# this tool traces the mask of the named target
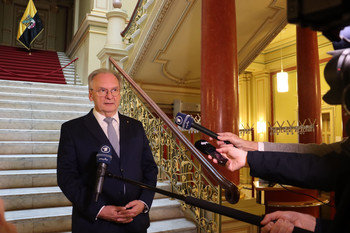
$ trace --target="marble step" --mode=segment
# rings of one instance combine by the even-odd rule
[[[56,169],[37,169],[33,170],[6,170],[0,171],[0,189],[20,188],[31,187],[38,187],[57,186]]]
[[[10,154],[0,155],[0,170],[19,170],[40,169],[56,169],[57,165],[57,154],[55,153],[53,154]]]
[[[64,96],[46,95],[31,93],[13,93],[1,92],[0,90],[0,97],[1,99],[12,100],[23,100],[27,101],[44,102],[49,102],[68,103],[85,104],[89,104],[91,103],[89,99],[88,98],[88,94],[87,90],[85,96],[83,97],[77,96]]]
[[[16,225],[17,231],[20,233],[36,233],[59,232],[71,231],[71,217],[72,207],[68,206],[68,207],[45,208],[24,210],[20,210],[6,211],[5,216],[6,220]]]
[[[197,228],[195,223],[185,218],[178,218],[176,219],[171,219],[156,221],[152,221],[147,231],[149,233],[177,233],[197,233]]]
[[[13,118],[34,119],[47,119],[52,120],[56,119],[63,120],[68,120],[76,118],[87,114],[88,113],[84,111],[78,112],[80,111],[66,111],[44,110],[39,110],[21,109],[1,108],[0,111],[0,118]]]
[[[54,141],[58,142],[60,135],[60,130],[41,130],[21,129],[0,129],[0,141]]]
[[[165,216],[169,219],[175,218],[184,217],[184,213],[181,209],[181,203],[177,200],[173,200],[166,198],[160,198],[162,199],[157,199],[153,201],[152,207],[150,213],[150,219],[155,220],[159,220],[164,219],[164,215]]]
[[[4,201],[5,209],[6,211],[32,209],[54,207],[71,206],[71,202],[67,199],[58,186],[51,187],[46,187],[24,188],[0,189],[0,198]]]
[[[56,207],[54,208],[45,208],[25,210],[20,210],[6,211],[5,216],[6,220],[16,225],[18,232],[32,233],[63,232],[69,232],[71,224],[71,215],[72,207]],[[163,220],[155,220],[151,218],[151,225],[148,230],[148,232],[156,233],[159,232],[169,232],[194,233],[196,229],[196,225],[192,222],[184,218],[171,219]],[[154,211],[151,207],[151,212]],[[162,216],[167,217],[165,214]]]
[[[150,226],[147,230],[148,233],[197,233],[197,228],[195,224],[191,221],[185,218],[180,218],[176,219],[172,219],[157,221],[151,221]],[[72,233],[70,232],[57,232],[60,233]]]
[[[60,129],[62,124],[68,120],[64,120],[38,119],[24,119],[12,118],[14,119],[8,118],[0,118],[0,128],[3,129],[22,129],[43,130],[58,130]]]
[[[65,89],[47,88],[43,89],[42,87],[38,87],[34,86],[27,88],[29,87],[8,86],[4,85],[0,86],[0,93],[29,94],[43,95],[62,96],[73,96],[86,97],[87,99],[88,93],[88,87],[83,88]]]
[[[70,90],[74,91],[78,90],[87,91],[87,86],[73,85],[62,84],[44,83],[38,82],[18,81],[4,80],[0,80],[0,89],[2,85],[3,86],[13,86],[17,87],[30,88],[34,87],[35,88],[49,89],[53,89],[60,90],[58,89],[65,90]]]
[[[58,145],[58,141],[0,141],[0,154],[50,154],[57,153]]]
[[[70,111],[80,111],[87,112],[91,110],[92,107],[93,109],[93,104],[89,104],[67,103],[63,103],[53,102],[55,103],[47,102],[41,102],[29,101],[21,100],[23,101],[10,100],[6,100],[0,99],[0,109],[3,108],[23,109],[42,110],[54,110],[59,111],[57,110]]]
[[[0,197],[4,202],[6,211],[14,210],[44,208],[51,207],[70,206],[71,204],[67,198],[64,195],[61,190],[58,186],[53,186],[49,187],[34,187],[20,188],[0,189]],[[156,194],[153,204],[152,217],[154,219],[161,219],[164,213],[169,212],[169,208],[179,208],[179,203],[175,203],[173,200],[169,200],[165,196]],[[168,216],[182,216],[183,214],[178,212],[177,209],[175,213]],[[156,213],[162,211],[162,206],[166,206],[167,211],[160,213]],[[165,188],[163,184],[157,184],[157,188]]]

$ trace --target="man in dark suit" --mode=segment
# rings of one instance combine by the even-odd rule
[[[91,73],[88,78],[89,92],[89,99],[94,102],[94,108],[85,116],[68,121],[62,125],[58,151],[57,168],[57,175],[58,185],[66,196],[72,203],[73,207],[72,220],[72,233],[89,233],[109,233],[146,232],[150,224],[148,212],[154,197],[154,192],[111,178],[105,177],[102,191],[96,203],[94,190],[97,169],[96,156],[104,144],[112,148],[112,160],[106,169],[113,174],[154,186],[156,186],[157,175],[158,171],[143,128],[140,122],[117,113],[120,101],[120,88],[121,80],[117,73],[104,69],[100,69]],[[110,132],[104,118],[112,118],[113,125],[118,143],[111,143]]]

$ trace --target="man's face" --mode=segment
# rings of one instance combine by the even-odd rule
[[[107,117],[111,117],[116,114],[120,103],[120,88],[118,80],[113,74],[109,73],[100,73],[95,76],[92,81],[90,85],[89,96],[90,101],[94,101],[95,108],[99,113]],[[112,90],[117,90],[116,96],[112,96]],[[102,94],[101,89],[108,93],[106,94]]]

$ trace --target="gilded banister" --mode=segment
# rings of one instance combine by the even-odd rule
[[[149,105],[158,117],[165,122],[165,123],[182,143],[186,148],[188,150],[194,155],[209,174],[225,191],[225,197],[227,201],[233,204],[239,201],[240,194],[237,186],[220,174],[204,157],[185,136],[169,118],[159,107],[129,76],[117,63],[111,56],[110,61],[114,66],[123,76],[137,92]]]

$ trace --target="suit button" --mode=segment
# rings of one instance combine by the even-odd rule
[[[124,171],[124,169],[121,169],[122,174]]]

